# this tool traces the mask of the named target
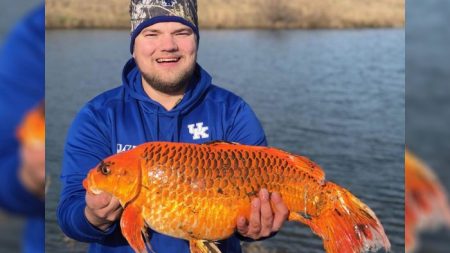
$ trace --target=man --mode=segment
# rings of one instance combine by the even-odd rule
[[[44,218],[45,152],[45,143],[42,142],[36,145],[20,145],[17,136],[18,129],[28,111],[37,106],[44,98],[44,81],[45,29],[44,4],[33,10],[12,30],[0,52],[0,117],[1,121],[0,128],[0,207],[10,213],[27,217],[27,222],[23,238],[22,252],[44,252]],[[0,236],[7,234],[3,230]]]
[[[203,143],[215,140],[222,140],[251,145],[266,145],[266,140],[260,124],[252,110],[242,99],[231,93],[211,84],[211,76],[196,63],[199,36],[197,22],[196,4],[194,0],[177,1],[145,0],[132,0],[130,9],[132,25],[131,44],[130,49],[133,56],[126,64],[123,71],[123,85],[99,95],[82,108],[70,128],[64,153],[62,180],[63,187],[58,212],[59,223],[63,231],[69,236],[77,240],[91,243],[89,252],[133,252],[122,235],[117,222],[123,210],[117,199],[105,193],[94,195],[85,191],[82,187],[82,182],[88,171],[103,159],[113,154],[128,150],[139,144],[151,141],[161,141]],[[278,231],[287,217],[288,211],[278,193],[273,193],[271,199],[267,190],[261,190],[259,197],[252,200],[252,211],[248,221],[243,217],[238,217],[236,234],[218,245],[222,252],[241,252],[239,240],[255,240],[267,237]],[[155,231],[149,231],[152,248],[156,253],[173,252],[189,252],[189,245],[187,241],[160,234]],[[274,207],[272,211],[271,201]]]

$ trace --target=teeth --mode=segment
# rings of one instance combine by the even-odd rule
[[[159,63],[168,62],[174,62],[178,61],[178,58],[168,58],[164,59],[157,59],[158,64]]]

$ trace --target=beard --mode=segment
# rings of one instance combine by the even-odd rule
[[[143,79],[154,89],[160,92],[168,94],[174,94],[178,93],[184,89],[189,83],[193,75],[195,70],[196,64],[192,64],[188,69],[184,70],[179,73],[174,73],[174,78],[171,80],[163,80],[159,75],[155,74],[141,72]]]

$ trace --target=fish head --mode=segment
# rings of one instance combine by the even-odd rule
[[[141,185],[141,174],[140,161],[138,156],[135,157],[132,152],[127,151],[107,158],[103,160],[95,167],[90,170],[83,182],[83,187],[88,191],[94,194],[99,194],[103,192],[109,193],[118,199],[123,207],[124,206],[135,198],[139,193]]]

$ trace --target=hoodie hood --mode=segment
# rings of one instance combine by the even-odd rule
[[[168,115],[173,114],[184,114],[189,111],[190,108],[196,104],[206,92],[211,85],[212,78],[201,66],[197,64],[192,78],[180,103],[170,111],[168,111],[160,104],[149,97],[143,89],[142,78],[141,74],[133,58],[131,58],[124,67],[122,75],[122,79],[125,89],[132,98],[142,101],[146,110],[155,111]]]

